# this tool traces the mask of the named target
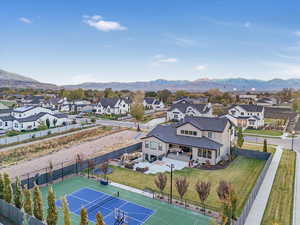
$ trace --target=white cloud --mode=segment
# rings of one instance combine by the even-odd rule
[[[196,41],[192,40],[193,39],[181,38],[176,38],[175,36],[174,41],[175,39],[175,44],[181,47],[189,47],[194,46],[196,45]]]
[[[300,31],[298,31],[294,32],[295,35],[299,37],[300,37]]]
[[[195,67],[195,70],[200,71],[204,70],[208,67],[204,65],[199,65]]]
[[[287,75],[291,77],[295,77],[295,76],[299,77],[300,73],[300,66],[299,64],[291,63],[273,62],[264,62],[263,64],[270,67],[279,74],[283,75]]]
[[[108,21],[104,20],[101,16],[97,15],[93,15],[95,16],[83,16],[83,22],[90,26],[95,28],[98,30],[106,32],[113,31],[117,31],[117,30],[121,31],[123,30],[127,30],[127,27],[123,26],[118,22],[114,21]]]
[[[29,19],[24,17],[20,17],[19,20],[20,22],[28,24],[31,24],[33,22]]]
[[[245,22],[244,25],[245,28],[248,28],[252,25],[251,22]]]
[[[152,64],[156,66],[161,64],[165,64],[176,63],[179,61],[177,58],[171,57],[166,57],[166,56],[162,54],[158,54],[153,57],[154,58],[154,62]]]
[[[86,74],[87,75],[80,74],[82,75],[78,75],[72,76],[72,77],[69,83],[72,84],[77,84],[89,82],[97,82],[97,80],[95,76],[94,75]]]

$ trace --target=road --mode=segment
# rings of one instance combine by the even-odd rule
[[[292,138],[283,138],[285,139],[277,138],[267,138],[251,136],[245,136],[244,138],[246,142],[263,143],[264,139],[267,139],[267,143],[270,144],[279,145],[286,149],[291,149],[292,147]],[[294,150],[300,153],[300,137],[296,137],[295,139],[294,137],[294,141],[293,148]]]

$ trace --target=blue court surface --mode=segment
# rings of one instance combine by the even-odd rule
[[[96,214],[100,211],[102,214],[107,225],[114,225],[118,224],[115,218],[115,209],[117,209],[124,212],[127,218],[127,222],[126,225],[138,225],[142,224],[151,217],[152,214],[154,214],[154,211],[139,205],[126,201],[114,196],[88,188],[84,188],[70,194],[66,196],[68,201],[70,210],[71,212],[80,216],[80,212],[82,208],[86,208],[88,213],[89,220],[95,223],[96,221]],[[62,207],[62,203],[59,199],[56,203],[57,207]]]

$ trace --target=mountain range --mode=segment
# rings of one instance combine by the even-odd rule
[[[156,91],[166,89],[173,91],[179,90],[198,91],[205,91],[213,88],[217,88],[224,91],[249,91],[253,90],[262,91],[277,91],[286,88],[300,89],[300,79],[273,79],[268,81],[255,79],[234,78],[226,79],[200,79],[192,81],[186,80],[165,80],[161,79],[150,81],[126,82],[92,82],[73,85],[67,85],[59,86],[47,83],[43,83],[28,77],[14,73],[8,72],[0,69],[0,87],[19,88],[51,89],[60,89],[58,88],[74,89],[78,88],[103,90],[106,88],[111,88],[114,90],[135,90]]]

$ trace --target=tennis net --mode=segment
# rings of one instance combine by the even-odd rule
[[[99,199],[96,200],[90,203],[85,207],[89,213],[90,212],[93,211],[97,209],[105,204],[110,201],[116,198],[113,196],[109,196]]]

